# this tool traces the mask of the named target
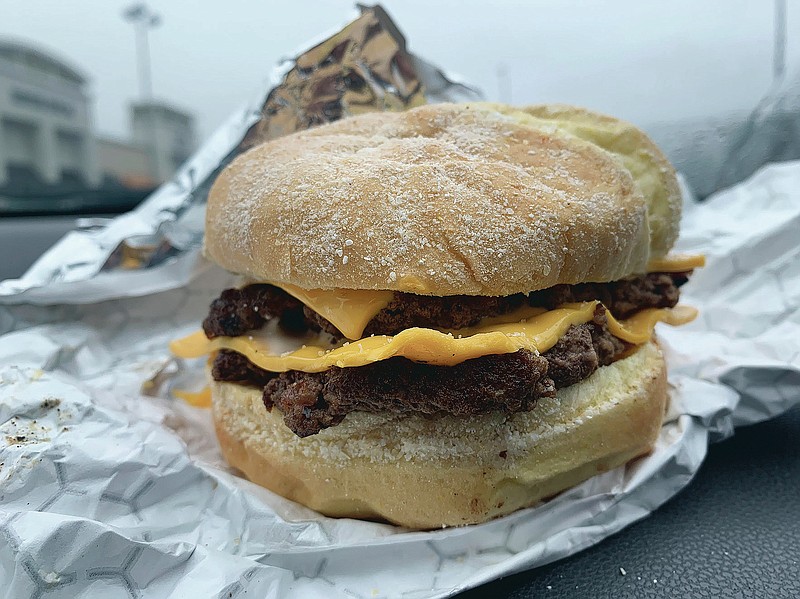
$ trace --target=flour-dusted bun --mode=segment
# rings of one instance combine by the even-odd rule
[[[556,398],[542,398],[534,410],[509,416],[499,413],[469,417],[444,416],[436,418],[392,414],[350,413],[342,423],[307,438],[296,437],[284,424],[279,410],[266,411],[259,390],[230,383],[212,381],[213,412],[217,432],[226,460],[253,481],[329,516],[383,519],[407,527],[425,529],[481,522],[534,504],[603,471],[612,469],[650,451],[660,429],[667,399],[665,365],[657,346],[652,342],[639,347],[631,356],[601,368],[582,382],[559,390]]]
[[[221,266],[255,280],[294,284],[303,288],[385,289],[432,295],[504,295],[587,281],[610,281],[644,271],[650,258],[663,256],[676,236],[679,214],[674,173],[644,134],[623,123],[617,143],[605,143],[605,132],[620,122],[593,113],[531,107],[527,112],[488,104],[439,104],[397,113],[365,114],[268,142],[238,157],[220,175],[209,194],[205,246],[207,255]]]
[[[668,253],[678,237],[682,202],[681,194],[674,168],[660,150],[644,132],[628,122],[581,108],[565,105],[536,105],[517,109],[538,119],[546,120],[561,129],[593,143],[616,156],[633,176],[635,184],[647,201],[651,235],[651,253],[653,258],[660,258]]]

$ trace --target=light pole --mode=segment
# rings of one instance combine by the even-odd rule
[[[509,104],[511,103],[512,89],[512,85],[511,78],[508,66],[504,63],[498,63],[496,67],[496,73],[498,85],[499,100],[503,103]]]
[[[782,81],[785,73],[786,61],[787,29],[787,4],[786,0],[775,0],[774,33],[773,74],[773,83]]]
[[[149,9],[145,3],[136,3],[127,8],[123,13],[123,18],[134,25],[136,32],[137,62],[139,79],[139,92],[142,100],[150,100],[152,96],[152,88],[150,56],[148,37],[148,30],[160,25],[161,17]]]
[[[147,111],[145,127],[149,138],[150,168],[153,180],[160,182],[164,177],[159,170],[158,135],[155,110],[152,104],[152,86],[150,56],[148,37],[149,30],[160,25],[161,17],[149,9],[145,3],[141,2],[129,6],[123,13],[123,18],[134,25],[136,36],[137,61],[139,80],[139,91],[141,106],[141,110]]]

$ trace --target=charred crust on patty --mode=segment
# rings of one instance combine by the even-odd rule
[[[210,305],[209,313],[202,323],[203,330],[209,339],[217,337],[235,337],[260,328],[271,319],[279,317],[282,328],[295,333],[309,328],[303,315],[303,304],[280,288],[267,284],[252,284],[241,288],[232,288],[224,290]]]
[[[524,350],[511,354],[482,356],[454,366],[430,366],[399,357],[359,367],[329,369],[320,373],[289,372],[274,373],[263,370],[232,350],[220,350],[212,364],[213,379],[261,388],[266,409],[278,408],[283,414],[286,426],[302,438],[339,423],[350,411],[474,415],[493,411],[518,412],[532,409],[539,397],[552,397],[556,389],[574,385],[629,352],[630,345],[613,336],[607,329],[606,307],[599,303],[590,322],[570,327],[553,347],[540,356]],[[273,318],[279,318],[282,327],[292,331],[321,330],[341,339],[341,334],[330,322],[276,286],[255,283],[239,289],[227,289],[212,305],[203,326],[207,336],[237,336],[260,327]],[[364,334],[392,334],[413,326],[459,329],[476,324],[484,317],[508,313],[527,302],[523,294],[504,297],[463,296],[438,297],[396,293],[392,301],[371,320]],[[678,302],[679,288],[686,280],[686,273],[651,273],[615,282],[562,285],[529,294],[527,304],[551,309],[566,303],[598,299],[624,317],[648,307],[672,307]]]
[[[572,326],[551,349],[541,355],[525,350],[507,354],[481,356],[453,366],[435,366],[417,363],[398,357],[359,367],[341,368],[334,367],[319,373],[298,372],[269,373],[248,362],[245,357],[230,351],[220,352],[213,364],[212,375],[215,380],[233,382],[263,388],[263,402],[267,409],[278,408],[283,415],[286,426],[300,437],[310,436],[339,423],[348,413],[356,411],[400,413],[474,415],[497,411],[514,413],[533,409],[540,397],[553,397],[557,389],[575,384],[587,378],[600,366],[612,363],[627,351],[628,345],[613,336],[607,329],[606,310],[599,304],[590,322]]]
[[[330,322],[278,287],[266,284],[252,284],[239,289],[226,289],[213,303],[202,325],[209,339],[220,336],[235,337],[260,328],[268,321],[276,317],[280,319],[281,327],[291,332],[316,331],[322,330],[339,339],[344,338],[341,332]],[[427,296],[396,292],[391,302],[368,323],[363,335],[393,335],[412,327],[457,329],[475,325],[482,319],[511,312],[525,303],[525,294],[498,297],[476,296]],[[618,318],[625,318],[642,309],[649,308],[672,308],[678,303],[679,287],[687,281],[687,273],[649,273],[614,282],[561,285],[530,293],[527,298],[528,305],[551,309],[566,303],[599,300]]]
[[[448,413],[463,416],[499,411],[511,413],[533,409],[538,397],[555,395],[555,387],[547,375],[547,360],[530,352],[521,350],[515,353],[485,356],[447,367],[425,365],[398,357],[355,368],[332,368],[320,373],[286,372],[268,382],[262,394],[266,408],[276,407],[281,411],[286,425],[300,437],[316,434],[322,429],[337,424],[351,411],[432,414]]]

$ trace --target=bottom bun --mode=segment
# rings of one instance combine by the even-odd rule
[[[556,398],[543,398],[532,411],[511,415],[496,413],[472,417],[350,413],[341,424],[302,439],[285,426],[279,409],[265,410],[259,390],[230,383],[212,382],[213,413],[218,436],[225,459],[254,482],[328,516],[383,520],[411,528],[425,529],[479,523],[534,504],[595,475],[614,468],[650,451],[659,433],[667,402],[665,363],[655,343],[647,343],[623,360],[601,368],[581,383],[559,390]]]

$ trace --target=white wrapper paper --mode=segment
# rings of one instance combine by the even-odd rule
[[[176,289],[82,305],[0,305],[0,524],[0,597],[80,598],[85,597],[444,597],[503,575],[550,562],[590,546],[657,508],[689,482],[705,456],[707,443],[732,434],[733,427],[772,418],[800,401],[800,162],[768,166],[745,183],[720,193],[701,205],[687,204],[679,250],[706,253],[709,263],[683,288],[682,301],[699,307],[701,317],[689,326],[657,330],[669,361],[672,405],[654,453],[623,468],[602,474],[540,506],[481,525],[428,532],[410,532],[388,525],[322,517],[233,475],[223,463],[211,429],[209,412],[179,401],[141,396],[140,385],[168,361],[167,341],[196,328],[210,301],[229,280],[226,274],[195,262],[185,267],[195,278]]]

